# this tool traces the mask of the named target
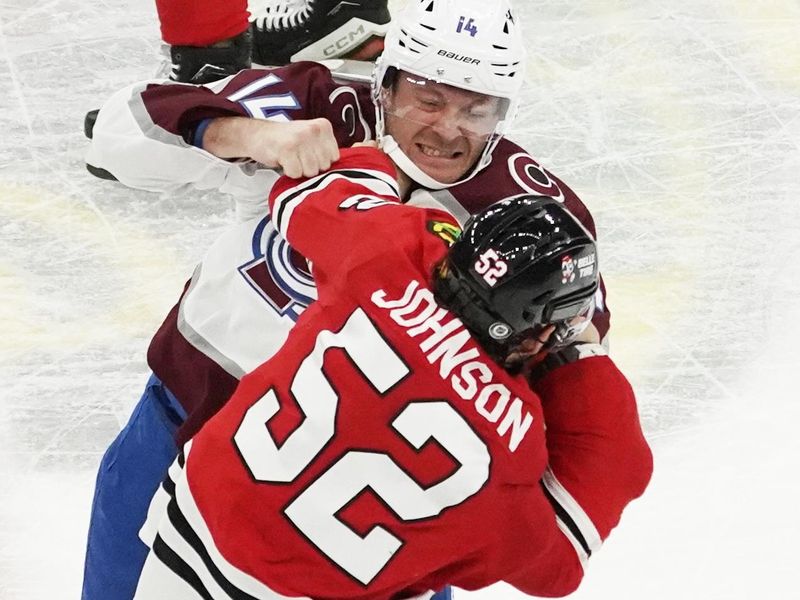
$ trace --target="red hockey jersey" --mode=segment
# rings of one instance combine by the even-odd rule
[[[583,575],[579,552],[565,533],[540,483],[547,461],[542,404],[523,379],[512,377],[489,358],[454,315],[438,305],[430,289],[431,271],[443,258],[458,223],[446,212],[398,204],[392,165],[378,150],[346,150],[333,170],[304,181],[281,180],[271,194],[272,216],[282,234],[312,262],[319,298],[300,317],[280,352],[242,380],[234,396],[187,445],[183,472],[175,465],[161,495],[168,508],[158,527],[137,598],[148,599],[146,589],[164,589],[157,578],[179,577],[204,597],[356,599],[408,598],[448,583],[472,590],[504,579],[532,594],[548,596],[570,593]]]

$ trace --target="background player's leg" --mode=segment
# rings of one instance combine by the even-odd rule
[[[333,0],[253,0],[250,4],[252,26],[248,27],[248,8],[246,0],[221,1],[215,0],[156,0],[163,41],[170,46],[170,80],[201,84],[217,80],[251,66],[251,58],[261,65],[279,65],[294,61],[345,58],[373,61],[383,49],[383,40],[390,18],[387,0],[356,0],[345,2]]]
[[[251,58],[252,46],[250,30],[247,30],[238,35],[209,46],[202,47],[179,45],[174,45],[169,48],[170,64],[168,76],[171,80],[188,83],[203,84],[219,80],[251,67]]]
[[[251,46],[247,6],[247,0],[155,0],[161,27],[162,39],[170,48],[171,67],[168,76],[177,82],[206,83],[226,77],[250,66]]]
[[[390,18],[387,0],[351,0],[344,2],[337,0],[252,0],[250,5],[254,46],[253,51],[253,61],[263,65],[278,65],[300,60],[314,60],[338,58],[350,58],[360,60],[373,60],[383,49],[383,41]]]
[[[148,549],[138,538],[138,532],[145,520],[150,500],[178,452],[173,436],[185,417],[175,398],[166,390],[158,379],[153,376],[124,429],[119,434],[105,453],[99,468],[91,514],[85,563],[82,600],[130,600],[133,596]]]
[[[161,27],[162,38],[165,43],[174,46],[208,46],[236,36],[244,32],[248,27],[247,0],[155,0]]]

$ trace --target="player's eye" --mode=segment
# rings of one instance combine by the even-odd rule
[[[437,110],[441,107],[442,103],[438,99],[432,98],[418,98],[417,102],[419,106],[425,110],[431,110],[429,111]]]

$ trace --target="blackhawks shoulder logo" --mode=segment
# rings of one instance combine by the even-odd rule
[[[430,232],[444,240],[448,246],[452,245],[461,234],[461,230],[459,227],[448,222],[430,220],[427,224],[427,227]]]

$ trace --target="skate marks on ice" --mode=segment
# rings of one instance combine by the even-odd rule
[[[613,312],[612,353],[635,383],[646,431],[655,452],[655,476],[646,496],[628,509],[620,526],[591,564],[583,587],[573,597],[583,599],[784,598],[793,585],[789,555],[800,524],[794,508],[800,501],[800,484],[789,475],[800,467],[800,447],[794,430],[798,415],[794,377],[798,363],[793,347],[800,332],[800,207],[797,203],[800,129],[800,8],[785,1],[762,4],[716,3],[712,9],[683,2],[666,7],[651,3],[627,9],[614,2],[583,8],[551,8],[552,20],[539,20],[531,76],[545,92],[532,91],[517,126],[546,164],[572,184],[596,214],[601,241],[600,263],[608,281]],[[500,585],[468,598],[517,599],[525,596]]]
[[[764,292],[777,293],[786,266],[763,255],[767,240],[782,239],[782,252],[797,251],[796,171],[800,163],[800,44],[796,35],[800,9],[787,2],[755,6],[731,2],[704,7],[682,2],[665,7],[653,2],[626,8],[616,3],[592,3],[589,8],[551,8],[521,12],[538,25],[532,39],[529,101],[518,122],[518,130],[546,163],[573,185],[595,213],[601,238],[601,268],[608,278],[615,326],[611,339],[616,357],[633,369],[650,433],[691,426],[707,405],[717,405],[737,393],[728,386],[754,350],[766,341],[762,323],[773,307],[764,303]]]

